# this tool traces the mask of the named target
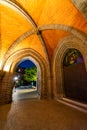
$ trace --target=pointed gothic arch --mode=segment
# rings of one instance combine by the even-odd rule
[[[8,60],[7,58],[5,65],[4,63],[4,69],[5,71],[6,73],[3,79],[2,91],[2,95],[5,97],[3,103],[7,102],[11,102],[12,100],[12,90],[14,86],[13,85],[13,78],[15,74],[15,72],[14,72],[16,65],[17,67],[18,62],[26,58],[27,58],[34,62],[38,69],[38,94],[40,99],[50,98],[51,96],[51,90],[49,77],[50,75],[49,66],[43,57],[37,52],[35,50],[29,49],[25,48],[27,49],[24,49],[17,51],[9,56]],[[9,72],[8,71],[7,73],[5,69],[8,68]],[[3,90],[4,88],[4,92]]]
[[[82,102],[84,102],[82,103],[87,102],[87,73],[86,71],[83,57],[79,50],[78,50],[74,48],[69,48],[67,51],[63,60],[63,88],[65,96],[65,98],[67,98],[77,101]]]
[[[77,38],[72,35],[71,36],[65,37],[58,45],[56,49],[54,54],[52,68],[53,66],[53,87],[54,85],[53,89],[53,92],[54,96],[56,99],[65,97],[65,94],[63,88],[64,84],[63,69],[63,60],[66,53],[69,48],[74,48],[80,51],[83,57],[86,71],[87,73],[87,56],[86,58],[87,53],[86,44],[84,44],[84,42]]]

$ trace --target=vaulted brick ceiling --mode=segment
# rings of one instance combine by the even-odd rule
[[[53,55],[54,51],[57,46],[57,45],[63,38],[72,34],[72,31],[70,30],[74,29],[79,31],[86,35],[87,35],[87,21],[86,19],[80,11],[80,10],[77,9],[75,5],[75,1],[73,4],[72,0],[1,0],[0,5],[0,14],[1,20],[0,24],[1,32],[1,45],[0,58],[3,59],[4,55],[5,55],[9,52],[10,55],[12,53],[23,48],[30,48],[35,50],[41,54],[44,58],[48,57],[50,60]]]

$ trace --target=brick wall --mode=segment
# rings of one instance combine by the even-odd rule
[[[12,93],[13,81],[13,77],[12,79],[13,75],[12,73],[5,72],[1,72],[4,74],[3,77],[1,75],[0,84],[0,104],[3,104],[8,103],[12,101]]]

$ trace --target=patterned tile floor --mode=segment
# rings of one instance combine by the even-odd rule
[[[10,104],[5,105],[1,106],[0,107],[0,130],[87,130],[87,114],[83,113],[79,111],[69,107],[54,100],[38,100],[32,99],[34,100],[27,99],[23,99],[25,100],[21,100],[15,101]]]

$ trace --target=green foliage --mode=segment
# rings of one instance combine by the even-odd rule
[[[32,67],[32,68],[25,69],[24,80],[28,82],[32,81],[36,81],[37,75],[37,68],[36,67]]]

